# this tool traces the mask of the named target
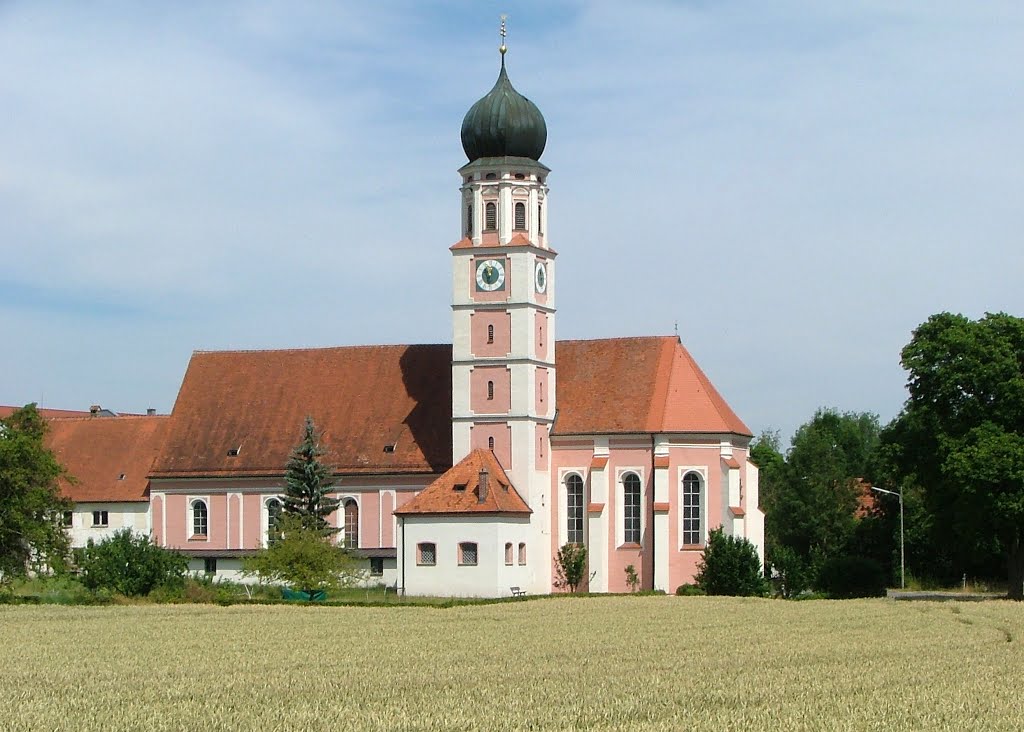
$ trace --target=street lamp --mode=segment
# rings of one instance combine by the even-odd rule
[[[903,501],[902,488],[897,492],[892,491],[874,486],[870,486],[871,490],[891,495],[895,495],[899,498],[900,516],[900,544],[901,566],[901,589],[905,589],[905,563],[904,540],[904,506]]]

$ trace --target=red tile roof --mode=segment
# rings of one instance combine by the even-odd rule
[[[281,475],[290,452],[300,440],[305,417],[311,415],[322,434],[323,460],[341,473],[441,473],[451,465],[451,347],[447,345],[413,345],[253,351],[199,352],[192,356],[174,407],[165,450],[154,465],[153,476]],[[227,455],[234,448],[240,448],[237,456]]]
[[[396,515],[506,513],[527,515],[532,512],[516,490],[492,452],[477,448],[427,487],[413,499],[394,512]],[[479,500],[480,473],[484,469],[488,474],[488,489],[483,501]]]
[[[688,432],[733,433],[748,436],[752,433],[727,404],[676,337],[640,337],[579,341],[558,341],[556,347],[558,416],[551,433],[557,435],[607,433]]]
[[[46,443],[76,481],[62,483],[62,494],[76,502],[125,502],[148,501],[149,472],[162,445],[169,421],[168,416],[119,416],[100,418],[85,417],[50,420]]]
[[[165,449],[154,466],[153,477],[234,476],[281,476],[289,454],[300,438],[304,419],[309,414],[323,433],[324,460],[340,474],[439,474],[451,467],[451,347],[447,345],[398,345],[255,351],[197,352],[192,357],[174,408]],[[666,432],[750,433],[717,392],[674,336],[557,342],[557,417],[553,431],[555,435]],[[237,456],[227,455],[233,448],[240,448]]]

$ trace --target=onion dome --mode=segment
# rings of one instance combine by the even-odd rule
[[[514,89],[506,72],[503,52],[501,69],[496,83],[489,93],[474,104],[467,113],[463,121],[461,132],[462,145],[470,163],[481,158],[510,156],[527,158],[538,161],[545,148],[547,133],[545,120],[537,106]]]

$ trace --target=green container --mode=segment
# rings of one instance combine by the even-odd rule
[[[310,601],[317,602],[327,600],[327,594],[325,590],[320,590],[316,591],[311,594],[304,591],[294,590],[287,588],[282,588],[282,595],[283,599],[288,600]]]

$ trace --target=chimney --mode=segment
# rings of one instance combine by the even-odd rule
[[[146,412],[147,416],[155,416],[156,414],[156,409],[154,408],[147,408]]]
[[[489,485],[489,474],[486,467],[482,467],[478,476],[479,481],[478,484],[478,503],[483,503],[486,501]]]
[[[93,417],[97,416],[101,410],[101,405],[95,404],[90,406],[90,415]]]

